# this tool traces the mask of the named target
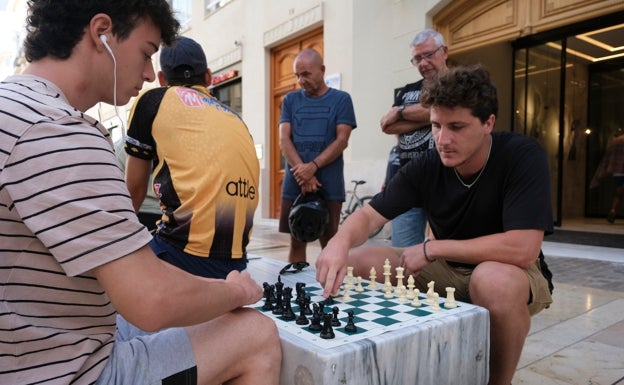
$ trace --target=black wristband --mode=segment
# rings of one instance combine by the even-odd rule
[[[317,164],[315,160],[310,161],[316,166],[317,170],[321,169],[320,168],[318,164]]]
[[[426,244],[431,240],[429,239],[428,238],[424,240],[423,245],[423,250],[424,258],[425,258],[427,262],[431,263],[435,261],[435,257],[434,259],[430,259],[427,253],[426,248]]]

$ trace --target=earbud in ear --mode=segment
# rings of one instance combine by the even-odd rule
[[[110,47],[107,42],[107,36],[103,34],[99,36],[105,48],[108,52],[114,61],[115,61],[115,57]]]

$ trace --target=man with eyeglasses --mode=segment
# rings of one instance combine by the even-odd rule
[[[448,54],[443,35],[434,30],[426,28],[415,36],[410,45],[412,55],[410,61],[417,68],[423,79],[406,85],[396,93],[393,106],[381,119],[381,128],[384,133],[398,136],[398,154],[401,167],[420,152],[435,147],[431,131],[429,110],[419,104],[420,91],[424,80],[435,77],[447,70],[446,61]],[[423,210],[419,208],[414,208],[392,220],[392,246],[399,247],[405,247],[423,242],[426,227],[426,220]],[[387,175],[386,180],[390,180],[393,175]],[[395,172],[399,170],[395,168]]]

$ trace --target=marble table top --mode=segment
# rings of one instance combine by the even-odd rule
[[[457,301],[462,311],[450,312],[415,324],[329,348],[324,348],[307,341],[283,328],[279,329],[283,352],[281,385],[310,385],[349,384],[358,385],[405,384],[458,385],[487,383],[489,355],[489,316],[486,309]],[[260,285],[264,282],[276,282],[280,269],[287,264],[278,260],[251,255],[247,271]],[[308,267],[299,273],[281,275],[281,281],[293,288],[297,282],[316,283],[314,268]]]

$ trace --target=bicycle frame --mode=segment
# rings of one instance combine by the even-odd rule
[[[356,180],[351,180],[354,185],[353,190],[347,190],[346,193],[350,195],[348,202],[345,207],[341,212],[341,217],[340,224],[342,224],[347,217],[355,211],[358,207],[362,205],[362,201],[357,194],[357,189],[358,185],[366,183],[365,181],[361,180],[360,181]]]
[[[372,196],[368,196],[360,197],[357,193],[357,186],[363,184],[367,182],[363,180],[351,180],[354,186],[351,191],[347,190],[346,193],[351,194],[345,208],[341,212],[340,224],[342,224],[350,214],[363,207],[372,199]],[[368,238],[372,238],[381,232],[384,226],[383,225],[377,229],[370,234]]]

